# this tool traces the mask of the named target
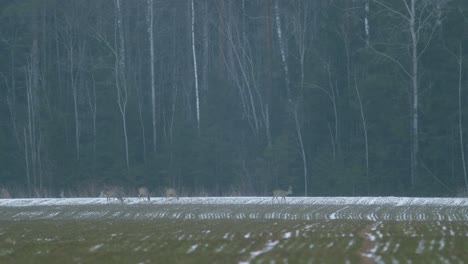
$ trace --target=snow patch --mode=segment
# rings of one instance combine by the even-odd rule
[[[273,241],[269,240],[261,250],[251,252],[250,255],[249,259],[246,261],[240,261],[239,264],[249,264],[253,259],[259,255],[260,255],[272,250],[279,242],[280,241]]]
[[[100,248],[105,245],[103,244],[98,244],[94,246],[89,249],[90,252],[95,252]]]
[[[198,244],[194,244],[196,245],[193,245],[188,249],[187,254],[189,254],[195,251],[199,245]]]
[[[412,197],[290,197],[282,204],[296,204],[345,205],[382,205],[405,206],[415,205],[424,206],[430,205],[433,206],[468,206],[468,198],[428,198],[422,197],[418,198]],[[106,198],[35,198],[31,199],[0,199],[0,206],[20,207],[21,206],[66,205],[105,204],[111,204],[106,201]],[[182,197],[177,200],[170,201],[170,204],[261,204],[271,204],[271,197]],[[125,204],[168,204],[165,198],[157,197],[153,197],[150,202],[145,201],[144,203],[140,201],[135,197],[125,198]],[[335,217],[339,211],[335,211],[330,217]],[[254,213],[251,217],[257,217]],[[343,210],[347,207],[345,207],[339,210]]]
[[[287,232],[283,234],[283,238],[287,239],[291,237],[291,232]]]

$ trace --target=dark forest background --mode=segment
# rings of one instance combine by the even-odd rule
[[[468,54],[468,1],[464,0],[222,0],[107,0],[0,0],[0,185],[9,189],[14,197],[39,196],[57,196],[61,189],[72,195],[97,195],[103,185],[121,185],[132,191],[143,184],[156,191],[164,187],[174,187],[184,195],[271,195],[271,189],[293,187],[295,196],[341,195],[450,196],[463,195],[468,189],[465,155],[468,126]]]

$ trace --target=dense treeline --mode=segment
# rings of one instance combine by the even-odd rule
[[[0,4],[0,185],[10,188],[15,196],[56,195],[62,189],[83,195],[95,195],[103,185],[123,185],[130,190],[144,184],[155,191],[164,187],[176,187],[182,194],[237,195],[270,195],[273,188],[292,186],[296,195],[405,195],[452,196],[468,191],[465,150],[468,127],[468,29],[468,2],[463,0],[323,0],[319,1],[239,0],[162,0],[128,1],[2,0]]]

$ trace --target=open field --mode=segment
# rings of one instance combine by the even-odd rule
[[[160,198],[153,198],[151,202],[140,202],[135,198],[127,198],[126,204],[108,203],[102,198],[0,200],[0,263],[410,263],[468,263],[468,199],[391,198],[290,198],[284,203],[272,203],[270,198],[241,197],[237,198],[184,198],[170,201]]]

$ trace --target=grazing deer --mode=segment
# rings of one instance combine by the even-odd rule
[[[115,199],[118,199],[123,205],[124,203],[124,198],[123,198],[125,194],[122,187],[113,186],[111,187],[106,188],[102,191],[101,192],[100,197],[105,197],[107,198],[107,202],[111,202]]]
[[[165,194],[166,200],[172,199],[176,198],[177,199],[179,198],[177,193],[175,189],[173,188],[166,188],[165,190]]]
[[[8,190],[9,189],[4,188],[0,188],[0,199],[10,199],[12,198]]]
[[[139,200],[147,198],[148,201],[150,201],[150,193],[148,189],[149,188],[144,187],[140,187],[138,190],[139,196]]]
[[[293,187],[289,186],[288,191],[280,190],[282,189],[277,189],[273,191],[273,197],[272,201],[274,201],[276,198],[279,201],[283,201],[282,200],[286,201],[286,196],[292,194],[292,188]],[[281,196],[281,200],[280,199]]]

